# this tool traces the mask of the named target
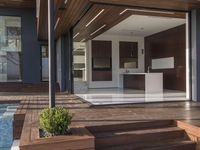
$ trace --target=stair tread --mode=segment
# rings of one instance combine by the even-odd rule
[[[90,131],[91,133],[104,132],[118,131],[123,130],[137,130],[148,129],[152,128],[150,129],[157,128],[168,127],[177,126],[175,125],[173,120],[155,120],[157,121],[151,120],[153,121],[137,121],[128,123],[118,124],[114,124],[113,126],[113,124],[101,126],[102,125],[98,126],[99,125],[95,126],[91,126],[87,127]]]
[[[149,143],[147,142],[142,142],[135,144],[131,144],[121,145],[115,146],[105,147],[101,149],[102,148],[98,149],[97,147],[97,150],[123,150],[121,149],[126,150],[143,150],[141,149],[146,150],[155,150],[159,149],[168,148],[171,150],[170,148],[172,147],[176,147],[186,145],[191,145],[195,146],[195,143],[191,141],[182,139],[175,139],[171,140],[167,140],[154,143],[150,142]]]
[[[94,133],[94,136],[97,138],[102,138],[115,136],[126,135],[137,135],[148,134],[155,133],[166,132],[181,131],[179,132],[183,131],[184,131],[184,130],[177,127],[167,127],[163,128],[157,128],[149,129],[135,130],[131,130],[125,131],[127,130],[123,131],[124,130],[116,131],[106,132],[98,133]]]

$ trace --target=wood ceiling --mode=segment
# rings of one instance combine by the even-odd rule
[[[60,36],[61,35],[66,32],[66,31],[77,23],[80,18],[90,6],[90,1],[88,0],[68,0],[66,5],[65,2],[64,4],[65,0],[55,0],[55,23],[56,37]],[[41,40],[46,40],[48,36],[48,28],[47,23],[48,19],[47,14],[47,0],[40,0],[39,5],[38,3],[39,14],[37,23],[38,25],[38,38]]]
[[[196,0],[91,0],[91,2],[105,4],[120,5],[129,6],[147,8],[162,9],[169,10],[186,11],[190,10],[194,8],[200,8],[200,1]]]
[[[36,0],[0,0],[0,7],[2,8],[6,7],[4,8],[35,8],[36,4]]]
[[[89,35],[102,26],[102,31],[106,31],[115,25],[128,17],[134,13],[141,14],[141,12],[128,11],[120,16],[116,15],[123,11],[125,8],[144,9],[156,10],[175,11],[173,16],[177,17],[181,17],[180,11],[183,12],[189,11],[194,8],[200,8],[200,1],[194,0],[68,0],[66,4],[63,2],[66,0],[55,0],[55,8],[56,36],[58,37],[63,34],[72,27],[74,27],[74,35],[79,34],[75,39],[77,41],[94,38],[97,34]],[[47,40],[47,0],[37,0],[40,1],[39,7],[38,26],[38,35],[39,39],[43,40]],[[105,9],[103,13],[98,18],[95,23],[85,28],[86,23],[90,20],[102,9]],[[160,15],[157,13],[147,13],[149,15]],[[107,25],[104,28],[103,25],[105,24]],[[142,12],[143,16],[145,13]],[[102,32],[97,32],[100,33]]]
[[[179,12],[163,12],[143,9],[143,10],[134,9],[126,7],[108,5],[94,4],[90,10],[88,12],[75,27],[74,30],[74,41],[78,42],[82,41],[86,41],[92,39],[108,30],[119,23],[127,18],[132,15],[139,15],[158,16],[166,17],[181,18],[185,18],[185,13]],[[97,17],[96,16],[102,11],[104,11]],[[93,18],[96,18],[92,23],[91,20],[93,20]],[[87,26],[88,22],[89,23],[91,24]],[[144,12],[147,11],[149,12]]]

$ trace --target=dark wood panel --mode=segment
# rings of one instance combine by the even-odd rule
[[[120,57],[126,58],[130,57],[128,58],[132,57],[137,58],[138,56],[138,43],[136,42],[124,42],[120,41],[119,43],[120,49]]]
[[[0,3],[0,7],[3,8],[35,8],[36,6],[36,0],[1,0]]]
[[[47,15],[48,11],[47,13],[48,8],[47,1],[45,0],[37,0],[37,7],[38,5],[37,10],[38,15],[37,18],[37,31],[38,39],[41,40],[47,40],[48,38],[48,19]]]
[[[57,37],[64,33],[68,30],[75,25],[82,15],[86,12],[90,5],[90,1],[88,0],[78,0],[80,1],[74,0],[68,0],[67,4],[64,7],[64,9],[59,9],[55,10],[57,14],[59,10],[60,12],[61,10],[60,15],[58,15],[56,19],[57,20],[59,16],[60,20],[56,28],[56,35]],[[58,3],[61,0],[57,0]],[[63,6],[60,7],[63,8]]]
[[[124,75],[124,88],[133,89],[141,90],[145,90],[145,75]]]
[[[174,57],[175,61],[175,68],[173,69],[165,69],[151,70],[151,72],[163,72],[164,82],[164,88],[166,89],[179,90],[185,91],[186,89],[186,36],[185,25],[183,25],[178,27],[164,31],[160,33],[155,34],[145,38],[145,62],[146,60],[145,67],[146,72],[149,65],[150,67],[151,65],[151,61],[152,59],[169,57]]]
[[[92,39],[108,30],[122,21],[134,14],[137,15],[142,15],[157,16],[174,17],[181,18],[185,18],[185,14],[184,13],[174,12],[174,14],[168,14],[157,12],[143,12],[136,9],[135,9],[124,11],[128,8],[126,7],[120,6],[116,6],[95,4],[92,7],[87,13],[74,28],[74,34],[75,36],[78,32],[80,34],[73,39],[77,42],[90,40]],[[88,27],[87,24],[92,20],[93,20],[91,24]],[[100,14],[97,18],[96,15],[100,13]]]
[[[67,32],[66,31],[73,27],[81,17],[86,12],[90,5],[90,1],[88,0],[68,0],[66,4],[65,5],[64,0],[55,0],[55,30],[57,39],[60,35],[61,35]],[[38,17],[38,22],[39,22],[37,27],[38,31],[38,36],[40,40],[47,40],[48,38],[48,27],[47,20],[48,22],[47,5],[47,0],[38,0],[38,4],[37,11],[39,12]]]
[[[110,41],[101,41],[93,40],[92,43],[92,57],[95,58],[111,58],[112,56],[112,50],[111,52],[112,48],[112,42]]]
[[[104,70],[100,71],[94,71],[93,69],[92,74],[92,81],[112,81],[112,71],[102,71]]]
[[[180,18],[184,17],[184,14],[176,11],[171,14],[166,13],[138,11],[137,10],[133,11],[127,11],[122,15],[116,15],[128,8],[138,8],[138,5],[143,6],[150,6],[152,5],[148,5],[149,1],[145,1],[145,3],[141,1],[132,1],[129,5],[127,1],[128,0],[119,2],[115,1],[115,3],[121,5],[102,5],[102,3],[108,4],[112,4],[112,1],[78,0],[80,1],[74,0],[69,0],[65,5],[63,0],[55,0],[55,18],[56,28],[55,26],[56,34],[56,38],[63,34],[72,27],[76,26],[75,27],[74,34],[80,32],[80,35],[74,40],[77,41],[92,39],[97,36],[114,26],[128,17],[133,14],[143,15],[158,16],[175,17]],[[47,1],[41,0],[36,0],[40,3],[37,8],[42,11],[39,15],[39,19],[41,23],[38,24],[38,35],[41,40],[47,40]],[[90,20],[96,16],[101,9],[105,9],[100,18],[99,16],[95,22],[90,27],[86,28],[85,26]],[[170,2],[166,0],[164,4],[160,0],[158,4],[154,2],[151,7],[146,7],[152,9],[150,10],[154,10],[158,7],[164,9],[160,6]],[[93,35],[89,35],[99,28],[105,24],[106,26],[102,30]],[[193,3],[185,2],[181,2],[185,6],[184,9],[188,9],[185,5],[193,5]],[[170,5],[177,5],[177,3],[171,1]],[[193,7],[197,7],[196,2],[195,2]],[[127,6],[121,6],[125,4]],[[180,7],[184,7],[181,4]],[[95,2],[100,2],[100,4]]]
[[[124,63],[129,62],[136,62],[136,68],[138,65],[138,42],[128,42],[120,41],[119,44],[119,60],[120,60],[119,62],[120,68],[124,68]]]
[[[112,42],[110,41],[101,41],[93,40],[92,43],[92,81],[112,81]],[[110,67],[108,68],[95,68],[94,65],[94,61],[98,59],[100,61],[104,61],[108,60],[108,63],[110,63]],[[109,67],[109,64],[108,65]]]
[[[123,5],[128,6],[147,8],[151,8],[162,9],[170,10],[187,11],[196,8],[200,8],[200,2],[197,0],[183,0],[185,1],[179,0],[170,0],[172,1],[166,0],[90,0],[93,2],[103,4]]]

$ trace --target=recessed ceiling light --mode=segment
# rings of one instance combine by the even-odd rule
[[[68,0],[65,0],[64,3],[67,4]]]
[[[104,24],[104,25],[97,29],[97,30],[90,34],[91,36],[95,34],[99,31],[105,27],[106,27],[106,24]]]
[[[85,38],[80,41],[80,42],[84,42],[86,39]]]
[[[141,9],[130,9],[128,8],[124,10],[118,15],[122,15],[123,14],[127,11],[131,11],[142,12],[151,13],[155,13],[168,14],[175,14],[175,12],[165,11],[149,10]]]
[[[58,25],[59,21],[60,23],[60,18],[59,16],[54,27],[54,29],[56,29]]]
[[[99,16],[106,10],[104,9],[102,9],[91,21],[86,24],[86,28],[87,27]]]
[[[73,39],[75,39],[80,33],[78,31],[78,33],[74,35]]]
[[[124,9],[119,15],[121,15],[125,13],[128,9]]]

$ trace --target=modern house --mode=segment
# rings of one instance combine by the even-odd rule
[[[200,55],[200,0],[186,0],[184,1],[176,0],[171,1],[163,0],[61,0],[0,0],[0,85],[6,85],[19,84],[31,86],[49,83],[49,98],[51,107],[55,106],[55,94],[59,85],[60,92],[74,94],[91,105],[103,105],[126,104],[161,102],[188,102],[192,101],[196,102],[200,102],[200,62],[198,58]]]
[[[198,11],[199,1],[189,2],[133,2],[126,1],[120,2],[106,1],[87,1],[80,1],[79,5],[74,1],[56,1],[54,13],[55,45],[53,60],[55,79],[59,84],[61,91],[65,91],[78,94],[90,102],[92,101],[97,104],[104,103],[104,101],[100,94],[106,91],[108,98],[112,97],[116,97],[113,103],[126,102],[130,103],[135,102],[181,100],[198,100],[198,65],[198,48]],[[17,82],[33,84],[38,84],[48,80],[48,64],[48,29],[47,22],[48,18],[47,5],[47,1],[30,1],[25,2],[21,1],[7,2],[2,1],[1,18],[2,37],[1,68],[1,82]],[[91,93],[95,98],[95,92],[100,101],[91,98]],[[105,99],[105,103],[109,105],[109,102]],[[140,99],[134,102],[133,98]],[[71,10],[75,13],[70,14]],[[83,82],[79,81],[81,77]]]

